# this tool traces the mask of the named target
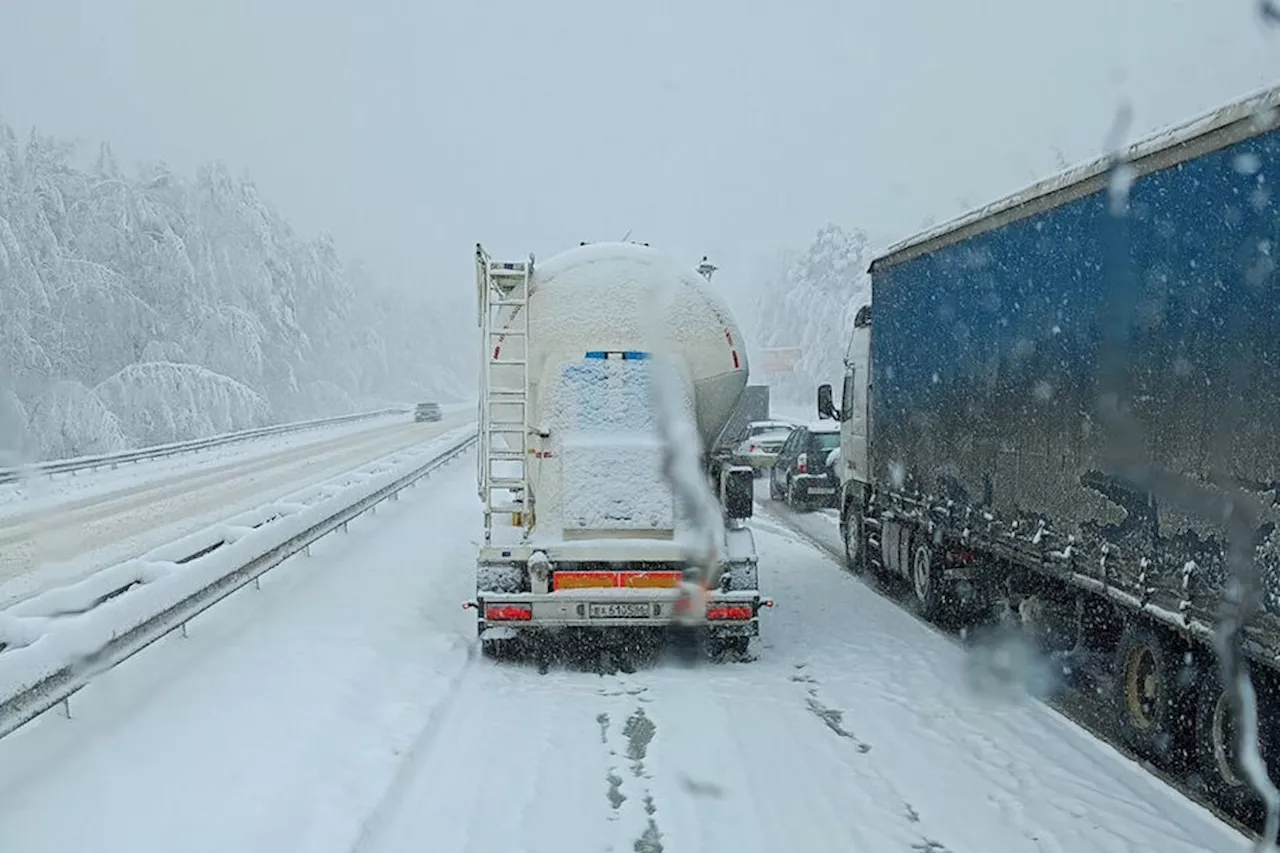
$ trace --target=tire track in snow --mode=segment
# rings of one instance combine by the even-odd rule
[[[881,793],[863,784],[863,769],[834,755],[845,750],[860,760],[863,756],[838,737],[839,747],[833,748],[829,739],[837,737],[801,703],[795,703],[784,672],[749,664],[707,664],[691,678],[680,672],[659,669],[648,680],[653,703],[645,710],[658,728],[646,759],[664,846],[669,850],[732,850],[736,853],[775,853],[779,850],[844,850],[907,851],[915,838],[905,817],[886,816]],[[859,820],[860,811],[874,816]]]
[[[608,730],[601,720],[600,677],[556,670],[539,676],[535,662],[495,662],[476,656],[466,674],[402,768],[385,801],[373,816],[353,852],[434,850],[449,851],[481,851],[516,849],[560,849],[568,836],[591,850],[608,849],[619,830],[606,794],[608,769],[619,762],[606,754],[602,736],[615,737],[620,710],[607,703]],[[623,811],[633,797],[623,786]],[[624,708],[634,708],[635,700],[618,698]],[[631,850],[630,842],[624,847],[613,846],[621,853]]]
[[[351,849],[352,853],[364,853],[371,850],[393,815],[401,808],[413,774],[417,772],[425,754],[438,737],[446,717],[454,710],[463,687],[469,679],[474,677],[479,663],[478,644],[472,643],[468,648],[466,661],[460,670],[449,679],[443,699],[430,712],[424,725],[407,751],[379,801],[363,821],[359,835]]]
[[[807,708],[838,736],[849,741],[857,754],[865,756],[872,751],[871,745],[861,740],[844,726],[844,711],[826,706],[819,697],[821,681],[805,671],[808,665],[803,662],[795,664],[796,673],[791,676],[791,681],[804,687],[806,691],[805,703]],[[922,825],[921,814],[885,774],[879,771],[873,759],[868,757],[865,771],[875,778],[887,794],[902,803],[902,815],[911,824]],[[929,835],[922,835],[919,841],[911,845],[911,850],[923,853],[952,853],[947,846]]]

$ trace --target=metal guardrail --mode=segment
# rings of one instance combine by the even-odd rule
[[[34,463],[12,467],[0,467],[0,484],[6,484],[36,476],[70,473],[159,458],[208,449],[250,439],[279,435],[409,412],[413,407],[403,406],[366,412],[256,428],[186,441],[83,457]]]
[[[348,523],[389,499],[398,499],[399,493],[469,450],[477,442],[477,433],[473,431],[439,454],[372,493],[338,510],[304,530],[292,535],[164,610],[114,637],[94,653],[79,658],[13,696],[0,698],[0,739],[60,704],[70,718],[69,699],[97,676],[122,663],[174,631],[181,630],[185,635],[188,622],[224,599],[251,583],[256,583],[262,575],[295,554],[307,551],[312,543],[337,530],[346,530]],[[117,589],[105,591],[98,603],[117,597],[136,584],[137,580],[127,580]],[[188,562],[216,551],[223,543],[202,546],[197,553],[173,562]],[[267,527],[273,519],[267,519],[260,527]]]

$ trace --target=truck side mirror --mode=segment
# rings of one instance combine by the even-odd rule
[[[823,384],[818,387],[817,394],[817,410],[820,419],[832,419],[839,420],[833,403],[832,384]]]

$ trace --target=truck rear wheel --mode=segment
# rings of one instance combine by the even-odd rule
[[[744,658],[748,655],[749,650],[750,636],[729,636],[727,637],[714,637],[708,640],[707,646],[709,655],[713,658],[720,659],[729,657]]]
[[[517,648],[518,640],[513,638],[485,639],[484,634],[487,626],[483,620],[478,620],[477,625],[477,635],[479,639],[481,656],[486,659],[498,661],[514,659]]]
[[[912,553],[910,578],[920,616],[933,623],[943,615],[945,601],[945,592],[939,564],[933,549],[927,541],[918,538]]]
[[[1114,688],[1118,734],[1123,742],[1142,756],[1156,761],[1166,769],[1177,769],[1185,758],[1190,714],[1190,687],[1196,680],[1192,673],[1183,673],[1182,652],[1170,636],[1142,620],[1132,620],[1125,628],[1117,648]]]
[[[846,568],[855,575],[863,575],[866,570],[866,541],[862,514],[857,504],[853,501],[847,501],[843,509],[841,523],[841,532],[844,543]]]
[[[1196,768],[1206,791],[1219,806],[1238,818],[1244,818],[1261,804],[1240,766],[1237,747],[1238,729],[1233,718],[1225,691],[1217,674],[1210,673],[1201,683],[1196,695],[1195,710],[1195,746]],[[1259,716],[1266,713],[1260,701]]]

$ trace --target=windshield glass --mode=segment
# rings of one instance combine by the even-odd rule
[[[840,433],[812,433],[811,440],[815,446],[824,451],[829,451],[839,447],[840,443]]]
[[[512,0],[0,0],[0,853],[488,853],[1242,853],[1268,826],[1280,778],[1280,0],[821,0],[628,3]]]

